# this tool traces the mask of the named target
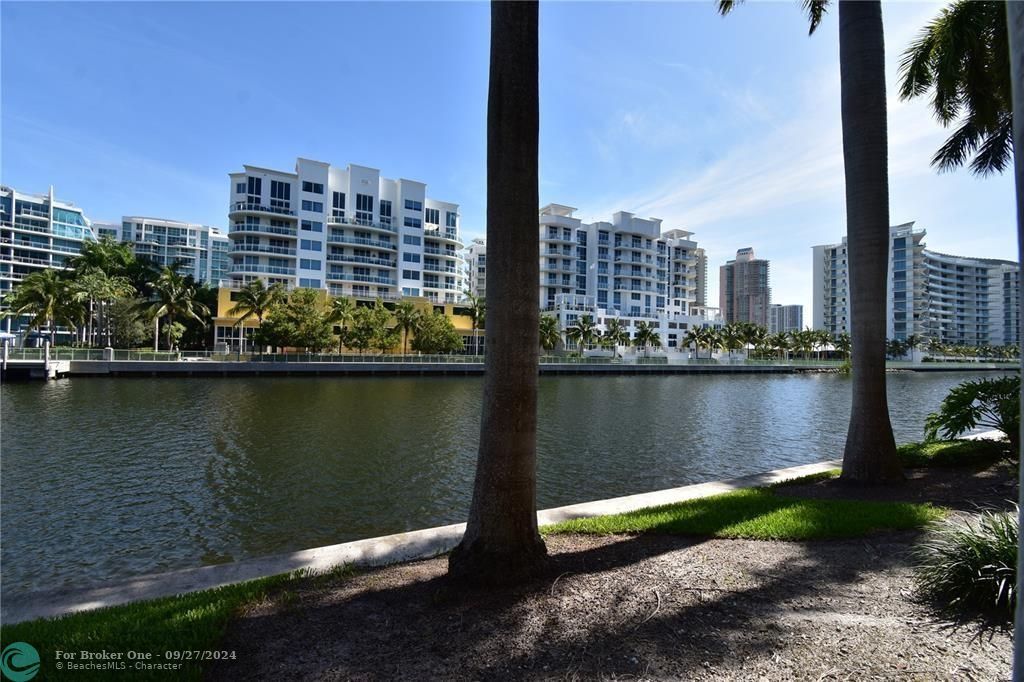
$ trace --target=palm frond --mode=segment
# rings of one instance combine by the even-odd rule
[[[802,8],[807,15],[810,23],[809,28],[808,35],[812,35],[820,24],[828,9],[829,0],[802,0]]]
[[[979,147],[976,155],[970,166],[972,173],[982,176],[1004,171],[1011,163],[1013,150],[1012,135],[1012,114],[1006,113],[1001,116],[997,126],[987,131],[983,136],[984,140]]]

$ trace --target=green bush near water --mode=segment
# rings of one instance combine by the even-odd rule
[[[904,444],[898,447],[898,455],[904,467],[909,468],[975,466],[986,466],[1010,457],[1010,447],[1008,442],[985,439],[969,440],[931,441]]]

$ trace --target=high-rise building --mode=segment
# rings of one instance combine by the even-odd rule
[[[218,286],[223,279],[226,284],[230,266],[230,241],[218,228],[209,226],[157,218],[125,216],[120,224],[110,223],[94,223],[99,237],[107,236],[130,244],[136,257],[147,259],[161,267],[178,264],[180,273],[192,275],[196,280]]]
[[[28,194],[7,186],[0,186],[0,298],[9,292],[30,273],[45,269],[66,269],[68,259],[80,253],[83,243],[96,240],[96,235],[91,223],[80,208],[70,203],[55,199],[53,188],[45,195]],[[27,318],[5,318],[1,327],[8,332],[20,332],[27,324]]]
[[[394,299],[403,296],[423,296],[435,302],[458,302],[464,289],[458,205],[427,198],[425,183],[403,179],[392,180],[381,177],[379,170],[352,164],[343,169],[323,162],[298,158],[294,173],[244,165],[244,171],[231,173],[229,214],[232,263],[230,277],[235,287],[257,278],[292,286],[328,289],[332,295]]]
[[[615,212],[611,222],[584,223],[574,215],[576,208],[551,203],[540,210],[540,287],[539,304],[544,311],[557,317],[563,329],[585,314],[591,315],[601,331],[610,319],[619,319],[631,334],[641,320],[657,329],[665,348],[682,347],[686,331],[693,326],[718,324],[717,320],[708,319],[706,308],[698,303],[697,292],[699,288],[698,249],[692,233],[681,229],[661,231],[661,220],[638,218],[629,212]]]
[[[695,303],[699,306],[707,306],[707,257],[704,248],[698,248],[693,251],[696,257],[696,272],[697,276],[696,281],[697,288],[695,294]]]
[[[904,340],[911,335],[937,340],[941,343],[963,345],[1017,345],[1019,341],[1019,265],[1012,261],[955,256],[926,249],[924,239],[926,232],[910,223],[890,227],[886,305],[887,309],[887,337]],[[849,332],[851,325],[846,238],[841,243],[813,246],[813,324],[815,329],[825,329],[832,333]]]
[[[720,268],[720,308],[726,324],[736,322],[749,322],[768,328],[768,312],[771,299],[769,280],[769,261],[755,258],[753,247],[738,249],[735,260],[730,260]]]
[[[803,328],[803,306],[798,304],[783,305],[779,304],[771,304],[769,308],[768,331],[772,333],[801,331]]]
[[[486,243],[484,239],[475,238],[465,250],[464,255],[467,268],[467,292],[478,298],[486,298]]]

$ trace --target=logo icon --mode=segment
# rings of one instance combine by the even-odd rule
[[[32,645],[22,642],[14,642],[5,647],[0,655],[0,670],[6,678],[14,682],[27,682],[37,675],[40,665],[40,658],[38,652]]]

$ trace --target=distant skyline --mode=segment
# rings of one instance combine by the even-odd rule
[[[460,203],[465,242],[484,234],[489,10],[487,3],[5,3],[0,4],[0,175],[4,184],[35,193],[54,185],[59,199],[75,202],[95,221],[119,221],[122,215],[145,215],[227,227],[228,174],[247,164],[290,170],[296,157],[379,168],[384,176],[426,181],[430,197]],[[773,303],[805,305],[805,325],[810,323],[812,245],[839,241],[845,232],[836,12],[832,11],[811,38],[798,3],[743,3],[729,17],[718,17],[713,2],[625,4],[621,3],[541,3],[541,202],[575,205],[584,221],[607,220],[618,209],[663,220],[663,227],[689,229],[708,254],[709,304],[718,305],[717,268],[747,245],[771,263]],[[1012,173],[980,179],[962,171],[938,175],[928,161],[948,134],[931,117],[926,101],[899,102],[895,93],[900,52],[945,3],[883,3],[888,63],[891,223],[917,222],[930,249],[967,256],[1016,259]]]

